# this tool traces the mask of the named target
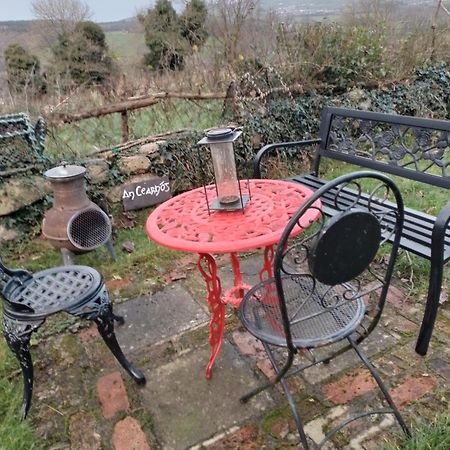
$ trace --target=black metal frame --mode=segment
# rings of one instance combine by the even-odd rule
[[[44,119],[40,116],[34,126],[33,126],[28,115],[24,113],[18,113],[0,116],[0,141],[6,144],[10,144],[16,140],[23,139],[26,144],[28,153],[25,159],[18,149],[17,155],[11,154],[9,160],[4,168],[0,163],[0,176],[8,176],[19,173],[25,172],[45,166],[48,162],[47,158],[43,155],[46,129]],[[3,161],[0,154],[0,162]],[[21,165],[17,164],[20,159]],[[28,157],[29,161],[25,162]]]
[[[327,107],[322,114],[318,139],[270,144],[262,148],[254,158],[254,178],[261,178],[261,162],[272,151],[286,148],[299,149],[309,146],[316,145],[311,173],[292,177],[292,179],[316,190],[325,184],[325,180],[320,178],[320,163],[322,158],[329,158],[443,188],[450,189],[450,175],[448,171],[448,156],[450,152],[450,121],[439,120],[355,110],[343,108]],[[400,247],[430,261],[430,270],[428,291],[425,309],[416,345],[416,352],[423,356],[427,353],[437,314],[443,276],[443,267],[450,259],[450,201],[436,217],[410,208],[405,209],[405,222]],[[347,120],[353,124],[356,130],[346,136],[337,132],[340,122]],[[412,153],[403,139],[406,132],[411,132],[414,148]],[[431,167],[441,168],[441,175],[421,170],[420,163],[427,163],[427,170]],[[373,153],[363,154],[360,147],[368,144]],[[369,133],[377,127],[388,127],[384,132]],[[334,214],[333,205],[326,203],[327,213]],[[433,132],[435,141],[440,139],[439,148],[430,140]],[[406,155],[409,159],[403,166],[399,163]],[[401,143],[397,146],[389,147],[396,139]],[[386,158],[377,158],[384,151]]]
[[[364,171],[341,176],[321,187],[299,209],[290,220],[279,241],[274,259],[274,277],[256,285],[245,295],[239,309],[239,316],[244,327],[262,342],[277,377],[240,398],[243,403],[267,388],[281,382],[282,386],[296,423],[302,445],[306,449],[310,448],[301,418],[286,382],[286,378],[311,366],[330,361],[347,350],[353,349],[372,375],[389,407],[359,414],[349,419],[333,430],[318,445],[318,449],[338,431],[353,421],[371,414],[393,414],[405,434],[410,434],[407,426],[376,369],[358,346],[374,330],[382,314],[400,242],[404,216],[404,208],[401,195],[395,184],[384,174]],[[357,201],[352,204],[340,201],[350,186],[361,195],[368,180],[378,183],[376,187],[371,186],[366,196],[369,200],[364,209]],[[291,237],[294,227],[308,228],[304,215],[312,208],[320,212],[316,228],[305,232],[296,238]],[[334,217],[327,216],[316,203],[331,193],[340,213]],[[376,250],[389,239],[392,243],[389,253],[385,257],[384,270],[379,269],[379,263],[371,264]],[[318,359],[314,356],[314,349],[331,345],[345,340],[348,344]],[[321,265],[328,265],[330,257],[342,263],[335,265],[333,277],[322,279]],[[296,354],[301,355],[307,350],[312,359],[306,364],[291,371]],[[287,359],[283,366],[278,364],[272,346],[287,348]],[[366,311],[365,305],[370,295],[373,302],[372,308]],[[395,211],[386,203],[389,196],[396,205]],[[375,284],[367,281],[368,273],[374,278]],[[372,238],[371,244],[366,246],[367,239]]]
[[[144,374],[127,360],[118,343],[114,331],[114,320],[123,325],[125,319],[114,314],[102,276],[95,269],[85,266],[63,266],[32,273],[21,269],[15,270],[7,268],[0,259],[0,276],[1,296],[3,300],[3,333],[9,347],[19,361],[23,377],[23,383],[22,418],[25,419],[30,409],[33,389],[33,365],[29,348],[31,336],[44,322],[47,317],[55,313],[63,311],[80,318],[94,321],[102,338],[117,360],[137,384],[145,384],[146,380]]]

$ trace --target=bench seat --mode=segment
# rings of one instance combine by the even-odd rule
[[[431,241],[432,231],[435,225],[436,217],[410,208],[405,207],[405,213],[402,237],[400,243],[400,247],[417,255],[429,260],[431,259]],[[295,182],[299,182],[314,191],[324,185],[327,181],[310,174],[307,174],[290,177],[289,179]],[[322,198],[325,214],[332,216],[338,212],[333,203],[334,196],[332,191]],[[450,229],[447,228],[445,235],[444,256],[444,263],[450,260]],[[346,191],[347,196],[340,196],[340,201],[347,198],[349,203],[354,202],[356,195],[355,191],[348,189]],[[367,205],[367,197],[363,196],[360,202],[363,206]],[[391,203],[387,203],[382,204],[387,207],[394,207]]]

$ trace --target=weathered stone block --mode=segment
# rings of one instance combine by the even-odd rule
[[[19,232],[16,230],[8,228],[4,223],[3,225],[0,221],[0,243],[2,242],[6,242],[15,240],[19,236]]]
[[[0,216],[4,216],[12,213],[32,204],[41,199],[50,191],[48,186],[45,182],[44,178],[40,176],[30,176],[28,177],[24,177],[12,179],[6,181],[0,185]]]
[[[158,142],[153,142],[142,145],[139,150],[139,153],[143,155],[150,155],[159,151],[159,147],[167,141],[156,141]]]
[[[151,164],[148,158],[144,155],[133,155],[131,156],[123,157],[119,160],[117,164],[120,171],[124,174],[128,175],[141,174],[147,172]]]
[[[86,166],[87,174],[92,184],[102,184],[107,182],[109,177],[109,166],[107,162],[103,160],[96,160],[98,161],[89,162]]]
[[[116,423],[113,429],[112,436],[112,445],[114,450],[150,450],[151,448],[143,431],[142,430],[138,421],[129,416],[124,419]]]
[[[364,369],[360,369],[358,372],[346,375],[337,381],[324,386],[322,390],[327,399],[336,404],[344,404],[356,397],[362,395],[376,387],[375,381],[371,376],[368,370]]]
[[[434,389],[436,385],[436,380],[431,376],[423,374],[415,374],[407,378],[399,385],[395,388],[391,390],[391,395],[393,400],[397,407],[401,408],[404,405],[412,402],[416,400]]]
[[[112,418],[117,412],[129,410],[129,403],[128,398],[120,372],[116,372],[100,377],[97,382],[97,394],[102,407],[103,416],[107,419]]]

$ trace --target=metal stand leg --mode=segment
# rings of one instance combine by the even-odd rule
[[[99,332],[105,343],[111,351],[117,360],[122,366],[138,384],[146,384],[146,379],[143,373],[129,362],[123,353],[119,345],[114,332],[114,322],[115,318],[112,312],[111,305],[108,309],[104,309],[101,314],[94,318],[93,319],[97,325]]]
[[[63,261],[63,265],[73,265],[73,259],[74,253],[69,250],[65,248],[61,248],[60,250],[62,257]]]
[[[113,245],[112,238],[110,238],[105,244],[113,260],[116,261],[117,259],[116,253]]]
[[[33,365],[29,348],[29,344],[32,332],[36,330],[44,321],[41,321],[32,323],[28,322],[21,323],[7,317],[4,317],[4,334],[7,344],[18,360],[20,365],[23,377],[23,396],[21,410],[21,416],[22,420],[26,418],[31,405],[33,389]]]
[[[104,286],[99,295],[89,303],[78,309],[69,311],[70,313],[89,320],[93,320],[97,325],[98,330],[105,343],[111,351],[120,364],[138,384],[146,384],[146,379],[143,373],[129,362],[123,353],[119,345],[114,332],[114,319],[120,323],[124,322],[123,318],[114,314],[112,310],[112,306],[109,300],[108,294]]]
[[[211,354],[206,369],[206,378],[209,379],[211,378],[212,367],[220,349],[222,343],[224,332],[224,326],[225,306],[221,299],[221,285],[220,280],[217,275],[217,267],[213,256],[206,254],[200,254],[197,262],[197,266],[206,284],[207,292],[207,299],[211,315],[209,326],[210,333],[208,342],[211,347]],[[205,262],[206,269],[201,265]]]

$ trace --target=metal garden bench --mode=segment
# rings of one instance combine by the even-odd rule
[[[321,162],[326,158],[416,181],[434,187],[450,190],[450,121],[438,120],[331,107],[326,107],[322,114],[318,139],[270,144],[263,147],[256,155],[254,161],[254,178],[261,178],[261,168],[264,158],[271,152],[278,150],[295,151],[311,145],[316,145],[311,172],[291,177],[293,181],[301,183],[316,191],[327,182],[321,177]],[[429,285],[425,310],[416,346],[416,352],[422,355],[427,353],[438,309],[443,277],[443,267],[450,259],[450,201],[435,216],[410,208],[405,208],[405,221],[400,243],[400,247],[430,261]],[[363,206],[367,206],[368,196],[359,196],[355,190],[347,189],[345,195],[340,197],[349,203],[357,201]],[[335,214],[338,209],[333,202],[335,195],[322,199],[325,212],[330,215]],[[386,215],[386,220],[390,221],[390,216]]]

